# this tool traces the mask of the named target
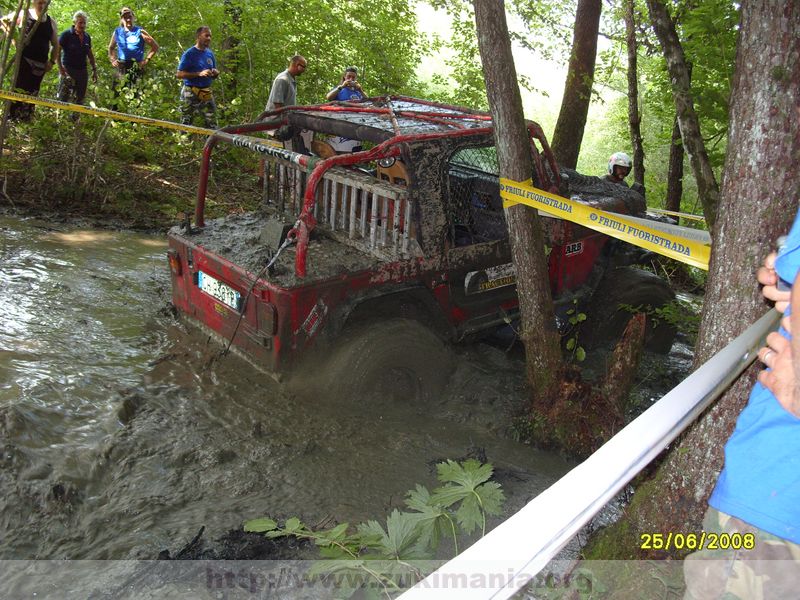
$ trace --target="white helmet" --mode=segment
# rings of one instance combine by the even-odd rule
[[[632,165],[632,160],[629,155],[623,152],[617,152],[612,154],[609,160],[608,165],[608,173],[613,175],[613,170],[614,166],[619,166],[631,169]]]

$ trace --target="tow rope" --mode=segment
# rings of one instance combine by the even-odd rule
[[[534,187],[531,179],[521,182],[500,178],[500,191],[505,208],[521,203],[553,216],[568,220],[599,232],[701,269],[708,270],[711,244],[709,236],[693,229],[655,222],[597,209],[584,204]]]

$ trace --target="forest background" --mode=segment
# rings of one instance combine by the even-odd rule
[[[210,25],[221,74],[214,86],[220,125],[253,121],[263,109],[273,80],[294,52],[305,55],[310,67],[298,81],[298,103],[318,103],[337,83],[346,65],[359,67],[359,78],[369,95],[404,94],[486,109],[487,102],[471,3],[434,1],[411,3],[401,0],[310,0],[301,4],[284,0],[260,2],[219,0],[202,4],[178,0],[171,3],[148,2],[132,6],[139,24],[159,42],[160,49],[137,90],[127,90],[118,102],[120,111],[179,122],[179,82],[174,75],[181,53],[194,43],[194,30],[201,24]],[[77,122],[63,111],[39,108],[32,124],[14,124],[8,136],[4,188],[10,200],[55,209],[121,216],[135,225],[154,226],[166,224],[191,207],[201,141],[168,130],[84,116]],[[704,139],[718,177],[723,161],[738,17],[736,5],[716,0],[687,3],[670,4],[692,72],[692,89]],[[507,4],[526,117],[541,122],[550,138],[555,123],[572,42],[576,3],[545,0],[513,0]],[[622,0],[604,1],[591,108],[578,164],[581,171],[602,176],[610,153],[632,148],[628,131],[627,58]],[[666,190],[670,148],[674,141],[675,110],[662,52],[648,22],[648,13],[643,2],[634,4],[638,44],[637,72],[649,206],[663,206]],[[75,10],[87,11],[100,82],[90,85],[86,103],[108,109],[114,102],[107,48],[121,5],[102,0],[89,7],[80,2],[56,0],[48,8],[62,32],[70,27]],[[218,155],[210,193],[210,209],[224,212],[255,200],[256,159],[229,148]],[[702,212],[687,164],[681,208],[689,212]],[[55,98],[58,79],[56,69],[46,75],[40,96]],[[5,0],[2,10],[7,14],[16,8]]]

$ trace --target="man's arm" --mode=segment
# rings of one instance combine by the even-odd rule
[[[97,73],[96,63],[92,48],[89,47],[87,55],[93,72],[92,77],[93,81],[96,83],[98,78]]]
[[[60,47],[57,30],[57,25],[54,18],[50,17],[51,23],[51,36],[50,41],[51,47],[50,58],[45,70],[47,73],[53,66],[58,65],[60,51]]]
[[[145,30],[141,30],[142,37],[145,42],[149,47],[150,49],[148,53],[140,64],[144,67],[149,61],[158,51],[159,47],[153,37],[148,34]]]
[[[62,60],[63,55],[62,46],[59,44],[57,55],[56,65],[57,65],[60,75],[64,78],[67,74],[65,68],[63,65]]]
[[[119,62],[116,53],[117,46],[116,35],[116,29],[112,34],[110,42],[108,48],[108,53],[110,62],[115,69],[119,64]]]

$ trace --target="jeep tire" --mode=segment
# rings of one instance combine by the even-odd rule
[[[675,325],[666,322],[653,314],[653,310],[664,306],[674,300],[675,294],[661,278],[651,273],[631,267],[620,267],[606,273],[591,298],[589,306],[586,311],[587,317],[585,330],[580,337],[588,348],[609,344],[615,344],[620,338],[632,315],[626,307],[638,308],[647,314],[645,337],[645,348],[651,351],[665,354],[669,352],[677,332]]]
[[[349,398],[357,400],[375,398],[390,401],[426,403],[438,399],[448,382],[454,366],[453,356],[449,348],[437,335],[417,321],[409,319],[391,319],[371,322],[346,332],[327,365],[324,379],[327,383],[327,391],[345,399]]]

